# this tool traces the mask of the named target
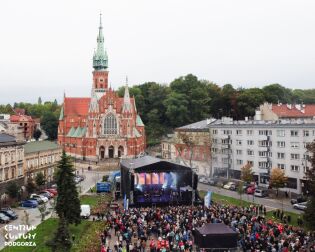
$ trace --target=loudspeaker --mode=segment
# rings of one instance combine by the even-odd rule
[[[133,174],[131,174],[131,175],[130,179],[131,177],[130,182],[130,190],[133,191],[134,189],[134,180],[135,178]]]
[[[198,176],[195,172],[193,175],[194,176],[193,181],[194,181],[193,185],[193,189],[196,190],[197,189],[198,181]]]

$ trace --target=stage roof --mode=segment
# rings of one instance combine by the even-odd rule
[[[127,169],[133,169],[137,172],[147,171],[153,171],[151,172],[158,171],[172,171],[176,170],[187,171],[191,171],[191,168],[187,166],[180,165],[175,163],[164,160],[150,156],[144,156],[139,158],[133,159],[125,159],[121,160],[121,167]]]

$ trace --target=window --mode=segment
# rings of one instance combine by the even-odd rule
[[[247,140],[247,145],[254,145],[254,141],[252,140]]]
[[[277,155],[278,159],[284,159],[285,157],[285,153],[279,153],[278,151]]]
[[[113,114],[109,114],[105,117],[104,122],[104,131],[103,131],[105,135],[113,135],[117,134],[118,130],[117,129],[117,122],[116,118]]]
[[[304,136],[307,137],[310,135],[309,132],[309,130],[304,130],[303,133]]]
[[[270,130],[259,130],[259,135],[263,135],[268,136],[272,135],[272,131]]]
[[[247,154],[251,156],[255,155],[254,154],[254,151],[252,150],[247,150]]]
[[[237,155],[242,155],[242,150],[236,150]]]
[[[296,160],[300,158],[300,155],[298,154],[291,153],[291,159]]]
[[[297,165],[291,165],[291,171],[298,172],[299,170],[299,166]]]
[[[212,148],[212,153],[214,153],[214,154],[218,153],[218,148]]]
[[[226,139],[222,139],[222,144],[231,144],[232,142],[232,140]]]
[[[252,166],[254,166],[254,161],[247,161],[247,165],[248,164]]]
[[[258,164],[259,168],[264,169],[268,168],[268,163],[266,162],[259,162]]]
[[[267,151],[260,151],[258,152],[259,156],[260,157],[267,157]]]
[[[272,145],[272,142],[267,140],[261,140],[263,141],[258,141],[258,146],[261,147],[267,147]]]
[[[278,141],[277,143],[277,147],[282,148],[286,147],[285,146],[285,141]]]
[[[299,142],[291,142],[290,144],[291,148],[299,148]]]
[[[212,129],[212,133],[215,135],[218,133],[216,129],[214,129],[213,131]]]
[[[242,130],[236,130],[236,135],[242,135]]]
[[[252,136],[253,134],[253,130],[247,130],[247,134],[248,136]]]
[[[226,135],[231,135],[232,134],[232,130],[223,130],[223,134]]]
[[[279,163],[278,162],[277,167],[280,169],[285,169],[285,164]]]
[[[237,164],[238,165],[242,165],[243,164],[243,160],[236,159],[238,160],[236,160]]]
[[[291,137],[297,137],[298,135],[298,131],[296,130],[291,130]]]
[[[277,136],[280,137],[284,137],[285,135],[285,130],[277,130]]]
[[[236,140],[236,145],[242,145],[242,140]]]

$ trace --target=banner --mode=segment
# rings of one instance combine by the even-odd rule
[[[204,198],[204,204],[206,207],[210,207],[211,203],[212,193],[211,191],[208,191]]]
[[[124,196],[123,204],[124,210],[128,210],[126,209],[127,207],[127,202],[126,193]]]

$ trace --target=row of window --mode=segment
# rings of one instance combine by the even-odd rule
[[[16,167],[14,166],[8,168],[2,169],[0,169],[0,181],[5,181],[11,179],[15,179],[16,177],[16,175],[19,177],[23,175],[23,165],[18,165],[17,172],[17,174],[16,173]]]
[[[290,130],[290,134],[288,134],[292,137],[304,136],[307,137],[313,135],[311,136],[315,136],[315,130],[304,130],[300,132],[299,130]],[[272,136],[272,130],[258,130],[258,135]],[[277,130],[277,135],[278,137],[282,137],[286,136],[286,131],[284,130]],[[225,135],[232,135],[232,130],[222,130],[222,133]],[[246,135],[249,136],[255,135],[254,134],[254,130],[246,130]],[[243,135],[243,130],[239,129],[237,130],[236,131],[236,135],[240,135],[239,136]],[[218,130],[217,129],[213,129],[212,132],[213,135],[217,135],[218,134]]]
[[[48,156],[32,159],[27,161],[27,168],[38,167],[40,165],[48,164],[53,163],[59,160],[59,155],[50,155],[52,156]]]
[[[0,165],[6,165],[4,164],[14,163],[17,159],[17,161],[22,160],[23,160],[23,150],[18,150],[16,154],[16,151],[8,152],[0,154]]]

